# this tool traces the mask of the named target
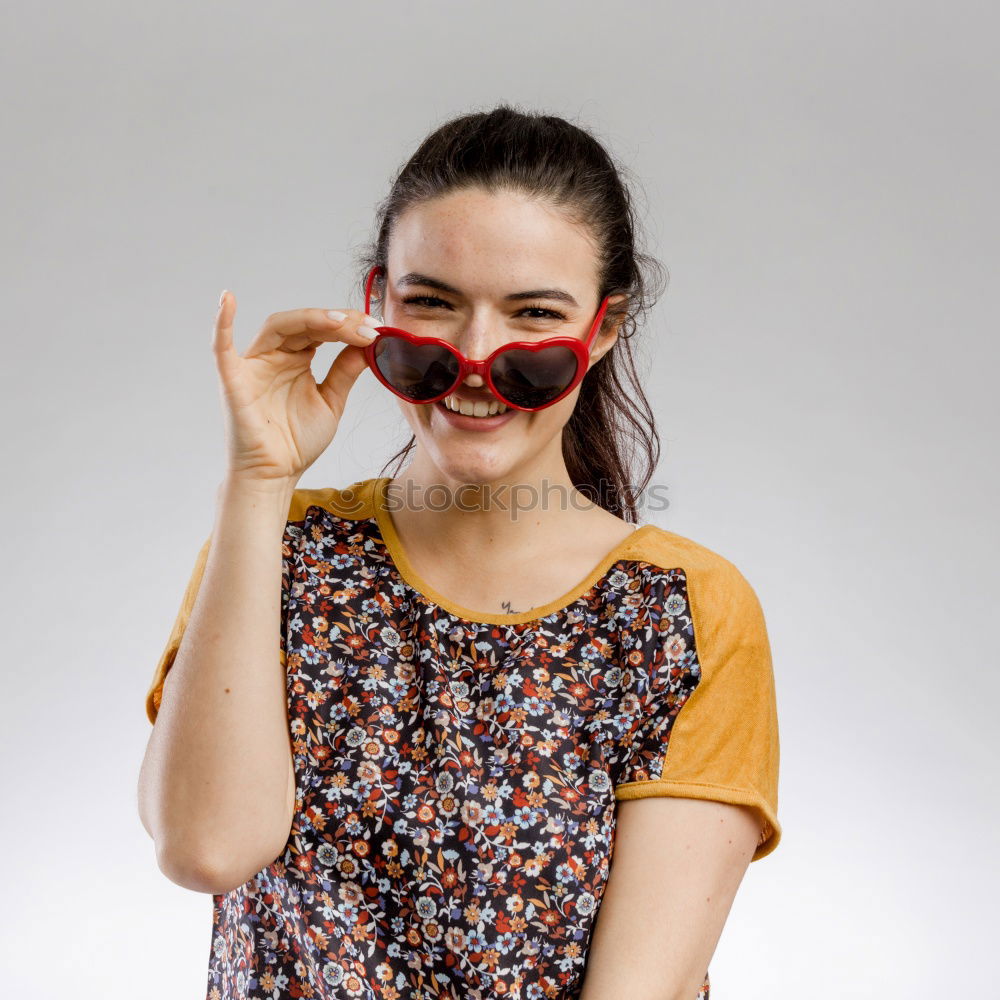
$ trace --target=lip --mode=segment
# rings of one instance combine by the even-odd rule
[[[510,406],[506,412],[489,417],[477,417],[464,415],[448,409],[441,400],[431,405],[443,413],[444,418],[453,426],[458,429],[474,431],[490,431],[499,428],[515,417],[520,411]]]

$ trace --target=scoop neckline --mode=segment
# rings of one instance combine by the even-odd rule
[[[520,613],[490,614],[469,609],[448,598],[429,585],[416,571],[406,555],[386,503],[386,494],[392,477],[377,477],[372,484],[372,503],[376,522],[386,549],[401,579],[424,601],[438,606],[452,616],[471,624],[493,625],[506,624],[520,624],[536,622],[558,611],[565,610],[605,575],[612,565],[624,558],[629,549],[636,545],[637,538],[656,526],[649,523],[640,525],[602,557],[586,577],[564,594],[541,606]]]

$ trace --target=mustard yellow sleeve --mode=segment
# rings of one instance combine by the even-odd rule
[[[619,782],[615,797],[620,800],[660,795],[707,799],[751,806],[760,821],[760,838],[752,860],[758,860],[775,850],[782,836],[778,816],[779,733],[772,659],[765,619],[757,595],[737,567],[724,561],[688,570],[686,578],[693,652],[689,665],[692,679],[685,699],[671,717],[650,728],[654,738],[666,744],[660,771],[643,770],[644,780]]]
[[[210,535],[199,550],[176,617],[165,647],[156,666],[152,682],[146,696],[146,713],[150,723],[154,723],[161,703],[164,680],[174,661],[193,606],[206,564],[211,539]]]

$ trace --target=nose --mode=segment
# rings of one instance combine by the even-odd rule
[[[488,357],[503,341],[485,334],[471,334],[466,332],[453,342],[457,348],[468,360],[482,360]]]
[[[485,314],[474,313],[455,327],[453,345],[469,360],[484,360],[499,346],[511,338],[505,337],[499,322]]]

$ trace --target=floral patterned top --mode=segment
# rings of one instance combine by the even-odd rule
[[[344,488],[296,489],[283,535],[280,656],[287,674],[287,704],[297,788],[293,824],[282,854],[237,889],[214,896],[207,1000],[305,998],[384,1000],[571,1000],[581,991],[589,944],[612,862],[617,800],[649,796],[685,796],[749,805],[759,816],[761,831],[753,861],[773,852],[782,834],[777,818],[778,734],[772,667],[765,623],[755,593],[733,563],[693,541],[647,523],[611,551],[570,593],[532,612],[486,615],[469,611],[422,583],[402,551],[386,500],[389,479],[377,477]],[[146,700],[147,718],[155,723],[165,675],[174,661],[205,565],[211,536],[202,547]],[[707,969],[699,999],[710,997]]]

